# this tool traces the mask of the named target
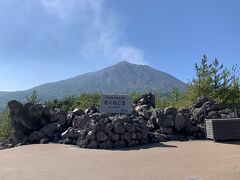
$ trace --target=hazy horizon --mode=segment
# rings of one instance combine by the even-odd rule
[[[150,2],[134,0],[130,1],[122,0],[111,1],[105,0],[23,0],[0,0],[0,91],[8,91],[25,90],[43,84],[66,79],[105,68],[124,60],[138,64],[145,64],[174,76],[185,83],[194,76],[194,64],[200,61],[203,55],[207,55],[210,63],[216,58],[222,63],[229,68],[236,63],[240,62],[240,40],[239,33],[240,27],[239,14],[240,2],[236,0],[222,1],[214,0],[210,1],[204,0],[198,0],[194,1],[188,0],[179,1],[175,0],[155,0]]]

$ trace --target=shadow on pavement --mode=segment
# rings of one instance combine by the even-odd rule
[[[238,145],[240,145],[240,141],[238,140],[233,140],[229,141],[215,141],[216,143],[225,144]]]
[[[177,148],[177,146],[173,145],[167,145],[163,143],[156,143],[154,144],[140,145],[132,147],[124,148],[114,149],[111,151],[128,151],[135,150],[148,149],[157,147],[166,148]]]

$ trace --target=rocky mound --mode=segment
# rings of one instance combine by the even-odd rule
[[[50,113],[46,106],[39,104],[35,105],[30,103],[24,105],[16,101],[10,101],[8,105],[10,109],[10,117],[12,122],[13,130],[9,138],[6,142],[0,144],[0,149],[9,148],[27,144],[42,143],[60,143],[77,145],[81,148],[108,149],[130,147],[141,144],[151,143],[165,141],[174,140],[205,139],[205,134],[204,119],[209,118],[227,118],[234,117],[234,113],[229,109],[207,98],[199,98],[190,109],[177,109],[173,107],[169,107],[164,109],[156,109],[152,112],[149,111],[150,108],[155,106],[154,96],[150,93],[145,95],[133,103],[133,111],[130,115],[120,115],[99,113],[97,107],[90,107],[84,111],[77,108],[70,112],[65,112],[58,109]]]
[[[78,138],[77,145],[82,148],[91,148],[98,149],[96,148],[104,149],[121,148],[134,146],[136,145],[148,143],[147,136],[148,138],[148,129],[145,121],[142,117],[128,116],[123,116],[117,115],[108,117],[96,114],[92,120],[90,125],[88,129],[80,132],[80,136]],[[100,121],[96,121],[97,118]]]

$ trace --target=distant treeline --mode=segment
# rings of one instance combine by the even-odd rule
[[[65,111],[69,111],[74,109],[75,108],[85,109],[91,106],[98,106],[99,104],[100,94],[94,93],[96,94],[90,94],[84,93],[79,96],[70,96],[63,99],[60,99],[50,100],[44,103],[51,109],[49,110],[54,110],[55,108],[59,108]],[[185,107],[179,103],[182,98],[183,94],[183,92],[179,91],[180,90],[173,88],[170,92],[166,93],[157,92],[153,93],[155,95],[156,107],[158,108],[162,108],[170,106],[181,107]],[[134,92],[130,94],[132,101],[133,102],[141,97],[144,93]]]
[[[172,106],[179,108],[190,107],[193,101],[200,97],[204,96],[212,99],[220,103],[227,105],[232,108],[236,109],[240,109],[240,76],[239,74],[240,70],[237,64],[233,65],[231,70],[227,69],[224,65],[219,63],[217,59],[210,63],[208,61],[206,56],[204,55],[200,63],[201,64],[195,64],[195,69],[196,75],[188,84],[187,90],[184,92],[178,90],[174,88],[169,92],[154,92],[156,104],[156,108],[162,108]],[[85,109],[91,106],[98,106],[100,94],[82,94],[79,96],[72,96],[61,99],[50,100],[44,103],[52,110],[55,108],[60,108],[63,110],[68,111],[73,109],[77,107],[81,109]],[[11,129],[10,122],[8,115],[8,110],[0,113],[0,140],[6,138],[8,134]],[[34,91],[31,97],[26,98],[28,101],[34,103],[38,103],[37,91]],[[135,92],[131,94],[133,102],[134,101],[142,96],[142,93]]]

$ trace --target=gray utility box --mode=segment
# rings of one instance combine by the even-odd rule
[[[207,119],[205,120],[206,130],[206,135],[208,139],[217,140],[215,141],[228,140],[240,140],[240,118],[231,118],[229,119]]]

